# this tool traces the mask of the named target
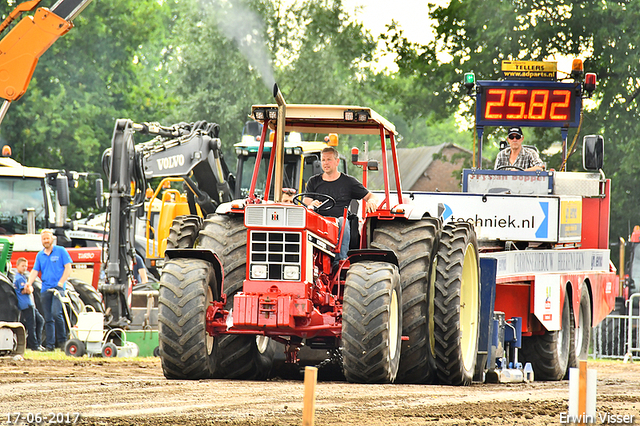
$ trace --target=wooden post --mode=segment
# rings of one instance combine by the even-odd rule
[[[315,389],[317,381],[317,367],[305,367],[304,384],[303,414],[303,426],[314,426],[315,406]]]
[[[586,425],[585,420],[586,416],[587,398],[587,360],[579,360],[579,384],[578,407],[578,414],[581,420],[579,424],[582,426]]]

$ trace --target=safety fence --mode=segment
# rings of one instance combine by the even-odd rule
[[[638,303],[640,300],[640,294],[635,294],[630,297],[627,306],[627,315],[609,315],[597,326],[593,329],[590,356],[594,358],[633,360],[633,356],[637,359],[640,354],[640,315],[638,311]]]

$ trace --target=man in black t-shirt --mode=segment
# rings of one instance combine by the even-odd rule
[[[321,153],[321,157],[323,173],[311,177],[307,183],[306,192],[311,193],[318,193],[328,195],[335,199],[336,203],[330,210],[318,212],[322,215],[339,218],[339,225],[341,230],[344,213],[344,209],[347,208],[353,199],[363,199],[366,203],[366,210],[368,213],[377,211],[378,203],[376,197],[370,192],[355,178],[339,172],[338,167],[340,159],[338,151],[332,147],[325,147]],[[336,258],[336,260],[346,259],[349,246],[350,236],[350,229],[349,222],[346,220],[343,239],[339,254]],[[324,200],[316,200],[310,197],[304,197],[303,202],[308,206],[317,207],[321,205]]]

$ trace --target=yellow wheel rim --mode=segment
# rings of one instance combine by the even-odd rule
[[[471,369],[476,355],[475,351],[478,336],[479,294],[478,262],[475,249],[472,244],[468,244],[465,251],[460,290],[460,322],[461,346],[464,366],[467,371]]]
[[[397,339],[399,325],[398,321],[398,317],[399,311],[397,294],[395,290],[393,290],[389,309],[389,339],[390,359],[394,359],[396,355],[398,343],[398,337]]]

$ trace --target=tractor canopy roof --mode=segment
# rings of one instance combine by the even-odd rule
[[[291,152],[297,154],[311,152],[318,152],[327,146],[328,146],[326,142],[314,141],[285,141],[284,146],[287,151],[286,153],[289,154],[289,151],[298,148],[301,152]],[[260,143],[259,141],[244,141],[234,145],[237,153],[240,150],[245,150],[249,153],[254,153],[258,152]],[[265,152],[269,152],[274,144],[271,142],[265,142],[264,149]]]
[[[395,126],[370,108],[356,106],[328,105],[286,104],[285,132],[316,133],[358,134],[369,135],[380,135],[380,126],[385,129],[387,134],[397,134]],[[252,117],[263,125],[270,112],[274,113],[278,107],[276,104],[252,106]],[[269,128],[275,129],[275,114],[269,122]]]

